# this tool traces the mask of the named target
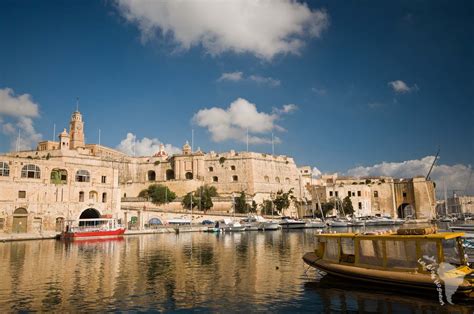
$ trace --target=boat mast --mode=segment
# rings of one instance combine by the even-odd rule
[[[447,194],[447,188],[446,181],[444,181],[444,191],[445,207],[445,216],[448,216],[448,209]]]

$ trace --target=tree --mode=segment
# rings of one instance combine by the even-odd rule
[[[354,212],[353,205],[352,207],[352,202],[349,196],[346,196],[343,200],[342,204],[342,208],[343,208],[345,214],[348,215],[352,216]]]
[[[257,211],[258,206],[256,202],[254,201],[256,200],[252,200],[252,205],[250,207],[250,212],[256,213]]]
[[[323,203],[321,205],[324,216],[325,217],[327,217],[328,213],[329,212],[333,210],[335,206],[335,204],[333,200],[329,200],[331,201]],[[320,218],[321,218],[321,214],[320,212],[316,212],[316,216]]]
[[[293,188],[287,192],[283,192],[283,190],[279,190],[277,193],[275,198],[273,202],[275,206],[276,212],[280,213],[285,209],[286,209],[290,206],[293,195]]]
[[[233,199],[234,203],[234,208],[236,213],[245,213],[249,212],[249,206],[246,202],[246,195],[244,191],[243,190],[240,194],[240,196],[236,197]]]
[[[172,201],[176,198],[176,194],[170,190],[169,189],[168,187],[160,184],[152,184],[154,185],[150,185],[147,189],[141,191],[138,196],[140,197],[144,197],[150,199],[151,202],[155,204],[164,204]]]
[[[185,209],[189,209],[191,206],[191,194],[192,196],[192,207],[195,208],[195,207],[205,212],[213,207],[213,203],[212,198],[218,196],[217,189],[213,186],[204,185],[200,187],[193,192],[186,194],[182,201],[182,205]]]
[[[191,195],[195,194],[192,192],[188,192],[184,197],[181,203],[182,203],[183,208],[187,209],[194,208],[198,206],[198,202],[199,200],[195,197]],[[192,206],[191,204],[192,201]]]

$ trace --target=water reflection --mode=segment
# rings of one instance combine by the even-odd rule
[[[355,288],[351,286],[333,286],[340,281],[325,277],[321,280],[311,268],[305,276],[305,267],[300,257],[314,247],[314,230],[300,231],[251,232],[245,233],[223,234],[192,233],[130,236],[111,240],[70,242],[50,241],[38,241],[6,243],[0,244],[0,311],[108,311],[117,310],[147,311],[151,310],[172,311],[181,309],[209,311],[316,311],[330,312],[334,311],[401,312],[434,312],[448,308],[441,308],[435,299],[415,298],[364,290],[364,286]],[[472,308],[464,307],[449,308],[464,313],[472,312]]]

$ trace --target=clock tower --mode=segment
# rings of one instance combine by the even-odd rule
[[[84,147],[85,143],[84,142],[84,122],[82,121],[82,117],[81,113],[77,110],[72,114],[70,124],[70,149],[75,149],[79,147]]]

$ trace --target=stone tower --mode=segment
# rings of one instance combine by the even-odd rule
[[[76,110],[72,115],[71,117],[70,126],[70,149],[75,149],[79,147],[84,147],[85,143],[84,142],[84,131],[83,129],[84,123],[82,120],[82,116],[80,112]]]
[[[65,128],[63,131],[63,132],[60,133],[58,137],[59,137],[59,141],[60,149],[63,150],[69,150],[70,148],[70,140],[69,135],[66,130]]]

